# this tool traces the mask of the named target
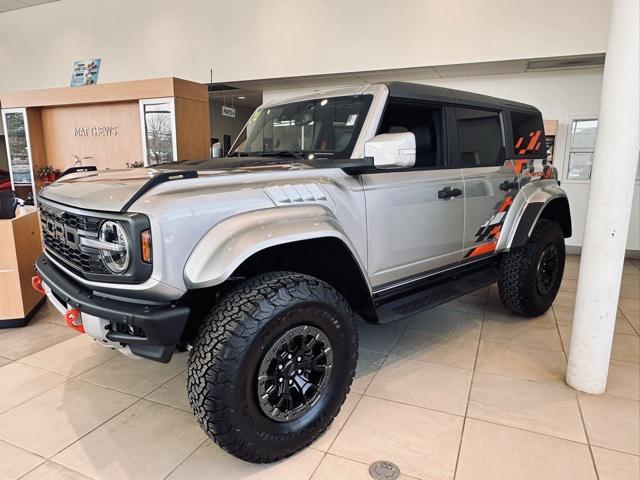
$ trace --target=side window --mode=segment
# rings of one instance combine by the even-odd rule
[[[546,149],[543,132],[544,128],[542,118],[540,114],[529,113],[525,112],[511,111],[511,123],[513,135],[514,149],[516,155],[529,155],[533,154],[543,158],[546,154]]]
[[[410,132],[414,133],[416,142],[416,168],[431,168],[443,166],[442,131],[442,123],[443,112],[442,108],[435,107],[414,102],[402,101],[391,98],[388,103],[380,126],[379,133],[391,133]]]
[[[468,108],[456,108],[456,114],[458,129],[460,154],[462,166],[492,166],[501,164],[504,160],[505,155],[500,117],[499,113],[485,110]]]

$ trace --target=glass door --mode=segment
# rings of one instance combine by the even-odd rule
[[[12,187],[18,197],[24,200],[28,204],[35,204],[35,179],[32,164],[31,148],[29,138],[29,133],[26,109],[22,108],[15,109],[3,109],[2,113],[10,175]]]

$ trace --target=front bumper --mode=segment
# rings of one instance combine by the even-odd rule
[[[140,303],[132,303],[103,297],[72,279],[43,254],[37,260],[35,265],[45,287],[48,296],[53,296],[52,300],[69,308],[76,308],[83,314],[101,319],[106,332],[105,338],[109,341],[123,346],[128,346],[132,353],[138,356],[166,363],[170,360],[184,330],[191,310],[186,306],[173,303],[161,305],[147,305]]]

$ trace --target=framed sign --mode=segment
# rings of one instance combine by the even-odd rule
[[[222,106],[222,116],[230,117],[231,118],[235,118],[236,114],[236,112],[235,108],[232,107]]]
[[[96,59],[75,61],[70,82],[70,86],[72,87],[96,84],[98,80],[98,76],[100,68],[101,59]]]

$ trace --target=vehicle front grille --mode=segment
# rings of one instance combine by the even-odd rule
[[[47,249],[70,267],[83,273],[98,274],[112,274],[105,265],[98,250],[84,246],[80,246],[80,236],[89,237],[97,237],[102,218],[74,214],[48,205],[40,205],[40,214],[44,244]]]

